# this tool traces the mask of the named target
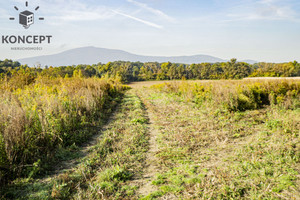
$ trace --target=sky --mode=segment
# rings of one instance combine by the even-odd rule
[[[269,62],[277,62],[300,61],[300,0],[294,0],[28,0],[28,7],[24,7],[26,0],[6,0],[0,2],[0,35],[52,35],[51,44],[31,45],[29,47],[42,47],[42,51],[11,50],[11,47],[28,47],[28,45],[0,44],[0,59],[15,59],[52,54],[79,47],[92,46],[104,48],[124,50],[134,54],[154,56],[175,56],[205,54],[225,59],[236,58],[240,60],[248,59]],[[35,17],[35,23],[25,30],[18,22],[19,12],[25,10],[34,11]],[[15,21],[8,20],[11,17],[16,17]],[[45,17],[44,21],[37,20],[40,17]],[[33,10],[39,5],[38,11]],[[14,6],[18,7],[19,11],[15,10]]]

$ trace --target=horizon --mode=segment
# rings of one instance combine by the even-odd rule
[[[91,48],[100,49],[110,50],[121,51],[131,54],[139,56],[154,57],[183,57],[202,56],[206,56],[213,57],[218,59],[222,59],[225,62],[229,61],[232,59],[237,59],[237,62],[243,62],[252,61],[248,64],[257,63],[280,63],[286,63],[295,61],[299,62],[296,60],[292,60],[284,62],[271,62],[263,61],[248,59],[238,59],[233,57],[231,58],[224,58],[216,57],[212,55],[203,54],[189,55],[170,56],[166,56],[156,55],[153,56],[137,54],[119,49],[115,49],[105,48],[93,46],[84,46],[86,47],[81,47],[70,49],[65,50],[57,53],[47,55],[43,55],[37,56],[35,57],[45,56],[49,56],[62,54],[62,53],[74,50],[81,49]],[[27,57],[23,58],[16,59],[13,61],[18,61],[20,60],[34,58],[32,57]],[[129,62],[143,62],[141,61],[128,61]],[[127,60],[120,60],[118,61],[126,62],[127,62]],[[47,64],[41,64],[44,65],[49,65]],[[82,63],[80,63],[84,65],[86,64]],[[109,61],[112,62],[116,62],[114,61]],[[159,62],[160,63],[159,61],[155,61],[155,62]],[[187,64],[189,63],[185,63],[183,64]],[[153,61],[148,61],[151,62]],[[22,62],[21,64],[23,64]],[[25,62],[24,64],[26,64]],[[87,65],[89,65],[88,63]]]
[[[0,29],[2,34],[11,35],[49,34],[53,35],[53,43],[40,45],[44,49],[40,51],[11,51],[9,45],[0,45],[1,60],[7,59],[19,59],[39,56],[57,54],[69,50],[91,46],[98,48],[116,49],[139,55],[168,57],[173,56],[207,55],[227,60],[233,58],[240,60],[253,60],[261,62],[270,62],[279,63],[300,60],[299,50],[300,40],[298,36],[300,32],[300,13],[300,2],[293,0],[242,0],[236,1],[214,0],[209,2],[192,0],[188,3],[167,0],[163,2],[151,0],[118,0],[113,2],[106,0],[97,1],[69,0],[64,1],[56,0],[49,0],[45,1],[37,0],[29,1],[28,9],[32,10],[37,6],[41,7],[36,14],[45,18],[44,22],[36,20],[34,25],[26,30],[16,22],[9,21],[8,18],[18,16],[14,6],[24,9],[25,0],[13,0],[0,3],[1,9],[0,21],[2,25]]]
[[[205,56],[210,56],[214,57],[216,56],[205,54],[201,54],[185,55],[170,56],[154,55],[144,55],[127,51],[120,49],[105,48],[101,47],[93,46],[84,46],[82,47],[76,47],[71,49],[67,49],[60,52],[54,53],[55,54],[39,55],[42,56],[48,56],[58,54],[64,53],[65,52],[74,50],[79,49],[91,48],[100,49],[110,50],[123,51],[127,53],[128,53],[140,56],[159,57],[179,57],[200,56],[198,55]],[[223,58],[215,57],[217,58],[225,60],[229,60],[233,58]],[[18,58],[15,60],[18,60],[30,58],[31,57],[26,57],[22,58]],[[252,60],[250,59],[244,59],[247,60]]]

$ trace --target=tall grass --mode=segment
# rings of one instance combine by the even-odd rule
[[[91,134],[88,130],[82,131],[88,127],[93,126],[108,113],[114,103],[114,99],[119,97],[125,88],[118,82],[111,80],[89,79],[74,78],[68,79],[54,79],[38,78],[29,82],[26,78],[19,80],[25,84],[21,84],[14,78],[2,82],[0,86],[0,181],[15,178],[22,175],[32,175],[32,171],[46,161],[52,160],[56,149],[74,144],[79,144],[86,140]]]
[[[182,96],[188,100],[191,100],[200,105],[206,103],[210,103],[216,105],[222,105],[226,109],[230,111],[242,111],[262,108],[262,107],[270,105],[280,105],[286,108],[295,109],[300,107],[299,99],[300,91],[300,80],[243,80],[241,81],[217,81],[195,82],[187,82],[187,81],[167,83],[151,86],[162,91],[169,92]]]

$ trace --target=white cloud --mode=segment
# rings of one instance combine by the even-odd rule
[[[114,12],[115,12],[115,13],[120,15],[134,20],[142,23],[148,26],[160,29],[163,29],[163,26],[147,21],[133,16],[126,14],[115,10],[111,10]]]
[[[40,1],[38,5],[43,9],[38,10],[40,15],[46,18],[48,23],[52,25],[63,25],[69,22],[89,21],[96,20],[109,20],[113,19],[117,15],[122,16],[128,19],[134,20],[141,23],[154,28],[162,29],[162,26],[140,18],[136,17],[132,15],[125,14],[130,11],[119,11],[115,8],[107,6],[101,5],[94,6],[96,5],[89,5],[85,2],[78,0],[68,0],[64,1],[56,0],[51,0],[47,1]],[[14,1],[20,1],[16,0]]]
[[[290,6],[286,1],[284,2],[280,0],[262,0],[258,1],[252,1],[248,4],[243,5],[236,7],[234,7],[225,15],[229,18],[222,21],[234,21],[255,20],[285,20],[296,21],[297,19],[296,13],[293,9],[291,4]]]
[[[139,2],[132,0],[126,0],[129,2],[139,7],[149,11],[154,14],[170,22],[175,22],[175,19],[166,14],[160,10],[156,9],[155,9],[144,3]]]

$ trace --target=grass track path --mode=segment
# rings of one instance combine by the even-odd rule
[[[148,124],[149,144],[149,149],[146,154],[146,159],[144,163],[143,174],[141,179],[137,181],[139,184],[139,189],[137,190],[137,194],[141,197],[146,196],[156,191],[157,189],[152,183],[156,174],[160,171],[159,166],[159,162],[156,156],[158,152],[158,146],[156,141],[158,136],[159,132],[155,126],[154,121],[155,114],[149,109],[149,105],[147,101],[144,99],[142,99],[137,90],[134,90],[134,93],[140,98],[142,102],[145,107],[146,114],[149,120]]]

